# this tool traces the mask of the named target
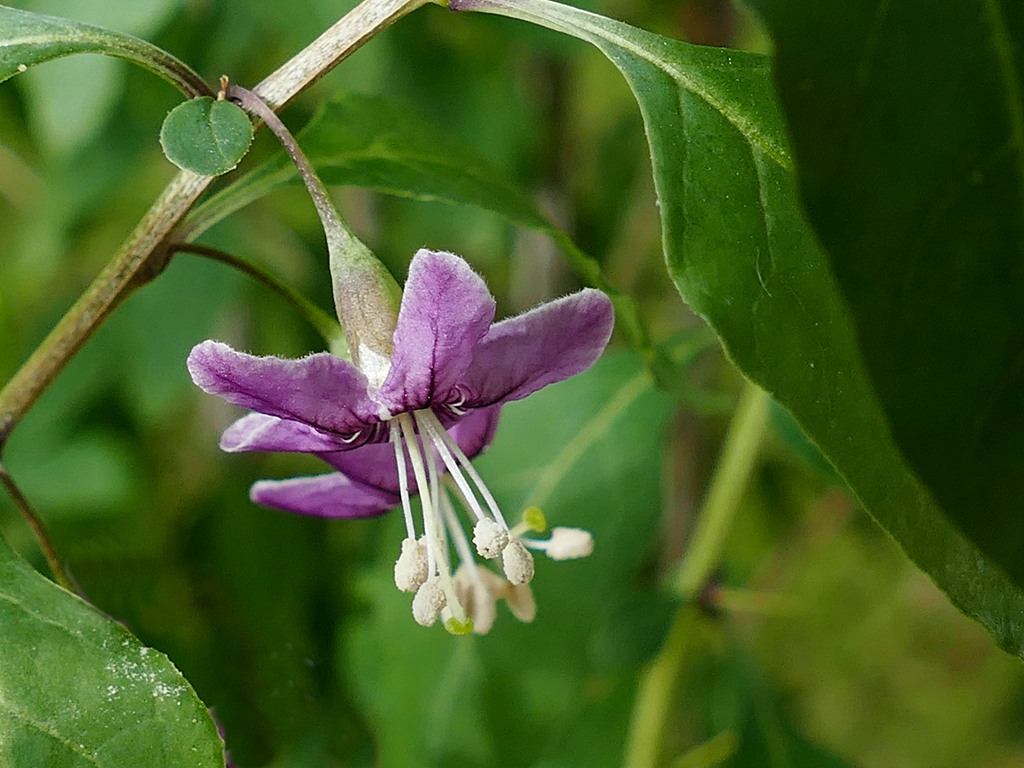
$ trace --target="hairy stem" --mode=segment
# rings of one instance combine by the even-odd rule
[[[698,600],[719,562],[726,539],[756,463],[761,444],[767,431],[768,395],[755,385],[748,383],[745,387],[733,417],[699,518],[673,585],[683,604],[677,613],[663,649],[642,676],[635,705],[626,749],[625,768],[655,768],[658,764],[669,707],[701,613]]]
[[[166,188],[117,254],[0,392],[0,452],[14,428],[66,365],[104,321],[132,291],[156,277],[167,265],[170,241],[185,239],[186,233],[176,231],[183,218],[213,179],[182,171]],[[260,83],[253,91],[273,108],[279,109],[388,25],[430,0],[364,0],[360,4],[303,50]]]
[[[52,543],[42,519],[38,516],[22,492],[4,466],[0,462],[0,483],[4,488],[13,501],[33,533],[56,581],[67,590],[77,593],[84,598],[64,568],[63,562]]]

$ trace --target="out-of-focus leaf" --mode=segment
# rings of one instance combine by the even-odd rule
[[[994,0],[982,4],[913,2],[882,6],[860,5],[840,10],[807,0],[755,0],[776,41],[777,82],[792,134],[807,215],[827,252],[852,314],[870,381],[904,457],[945,512],[995,565],[1005,570],[1019,587],[1024,585],[1024,520],[1020,513],[1024,489],[1024,63],[1024,4]]]
[[[82,22],[0,6],[0,82],[26,70],[33,65],[78,53],[102,53],[127,59],[140,64],[178,85],[191,79],[194,88],[187,91],[190,95],[209,91],[200,78],[166,52],[136,37]]]
[[[190,686],[164,655],[141,645],[127,630],[36,573],[0,539],[0,706],[0,764],[14,768],[56,768],[145,766],[155,768],[188,765],[198,768],[224,766],[223,747],[213,720]]]
[[[735,364],[788,409],[847,481],[867,509],[964,612],[984,625],[999,645],[1011,653],[1024,654],[1024,593],[954,524],[971,506],[952,511],[941,506],[908,464],[888,420],[863,361],[854,318],[800,208],[782,121],[774,96],[768,58],[724,49],[704,48],[666,39],[584,11],[543,0],[457,0],[453,5],[522,18],[587,40],[600,49],[621,71],[638,99],[650,144],[668,268],[684,299],[714,327]],[[1020,344],[1004,346],[1022,333],[1003,327],[1002,348],[1016,350],[1015,372],[1020,372]],[[838,13],[835,37],[817,35],[823,52],[842,36]],[[1019,458],[1015,442],[1003,443],[1008,456]],[[1019,525],[1019,514],[1004,520],[1005,530]],[[957,474],[946,464],[946,482],[955,485]],[[999,390],[1001,398],[1018,397],[1021,390]],[[892,292],[893,307],[898,309],[903,293]],[[1020,476],[1019,463],[1005,470]],[[1018,253],[1015,281],[1020,276]]]
[[[606,766],[619,765],[634,675],[628,672],[616,677],[591,669],[586,653],[587,643],[606,622],[611,603],[625,601],[638,561],[649,546],[660,517],[660,428],[671,411],[671,400],[653,390],[635,355],[621,355],[603,360],[588,373],[505,407],[495,444],[477,465],[511,521],[527,503],[540,503],[551,525],[587,526],[597,542],[592,556],[582,561],[551,562],[539,555],[533,585],[539,612],[533,624],[518,624],[501,605],[496,626],[486,638],[448,636],[439,626],[426,631],[412,621],[409,597],[396,591],[391,570],[403,526],[398,514],[389,521],[393,535],[363,590],[375,609],[351,630],[343,645],[358,699],[377,726],[379,764],[532,766],[547,758],[551,764]],[[592,684],[593,695],[578,696]]]
[[[179,104],[165,117],[160,134],[160,142],[167,158],[181,169],[205,176],[220,175],[234,169],[247,152],[253,137],[252,122],[239,106],[228,100],[216,100],[211,97],[202,97]]]

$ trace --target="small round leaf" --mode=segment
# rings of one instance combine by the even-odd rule
[[[179,168],[201,175],[212,176],[223,174],[235,168],[247,152],[253,136],[252,123],[244,111],[233,102],[205,97],[200,97],[176,106],[165,118],[160,135],[160,143],[167,158]]]

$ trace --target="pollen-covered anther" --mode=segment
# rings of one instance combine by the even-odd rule
[[[395,564],[394,571],[395,582],[398,589],[404,592],[416,592],[427,579],[428,571],[428,560],[425,546],[423,542],[407,537],[401,543],[401,553]]]
[[[505,575],[511,585],[515,586],[529,583],[534,575],[534,561],[531,554],[520,540],[514,539],[508,543],[502,553],[502,562]]]
[[[506,602],[510,610],[517,619],[525,623],[532,622],[536,616],[537,608],[530,585],[526,584],[510,586],[505,596]]]
[[[506,528],[490,518],[485,518],[478,521],[474,527],[473,542],[479,555],[487,559],[494,559],[499,556],[509,543],[509,532]]]
[[[457,597],[472,624],[472,631],[480,635],[487,634],[493,626],[497,613],[496,605],[505,581],[482,566],[462,564],[454,575],[453,582]],[[447,606],[440,615],[447,622],[452,616]]]
[[[417,590],[412,603],[412,613],[416,622],[422,626],[428,627],[434,624],[446,604],[446,598],[439,578],[433,577],[426,580]]]
[[[563,560],[583,558],[588,556],[593,552],[594,542],[592,535],[583,528],[554,527],[551,532],[551,536],[544,550],[548,557],[554,560]]]

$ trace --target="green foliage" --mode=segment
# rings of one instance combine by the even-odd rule
[[[1024,520],[1018,512],[1024,492],[1024,121],[1024,10],[1017,2],[900,3],[884,10],[864,7],[839,12],[812,1],[754,1],[776,41],[777,81],[792,134],[804,204],[848,305],[871,386],[906,462],[951,522],[1019,587],[1024,585]],[[923,525],[907,534],[924,539],[928,534]],[[1009,647],[1022,648],[1018,629]]]
[[[235,168],[248,151],[253,135],[253,126],[245,112],[231,101],[209,97],[201,97],[180,104],[167,115],[161,127],[160,142],[166,157],[181,169],[205,176],[221,175]]]
[[[55,768],[86,766],[117,768],[128,765],[165,766],[223,766],[222,742],[205,707],[165,655],[144,646],[123,627],[39,575],[0,539],[0,690],[0,763],[15,766],[46,765]]]
[[[74,54],[87,53],[99,53],[125,58],[141,65],[168,79],[190,96],[210,92],[201,79],[186,66],[161,49],[135,37],[86,23],[0,6],[0,83],[34,65]]]
[[[483,5],[564,31],[594,43],[620,69],[640,103],[650,143],[668,268],[685,300],[713,326],[739,368],[790,410],[875,518],[966,614],[982,623],[1007,652],[1024,655],[1024,594],[1000,569],[1016,545],[1005,541],[1004,557],[994,558],[950,522],[973,516],[986,533],[979,541],[994,541],[1019,528],[1015,497],[1007,494],[1007,478],[991,486],[1005,503],[988,505],[986,515],[978,517],[977,507],[988,494],[963,504],[949,494],[937,501],[907,463],[900,433],[889,434],[889,416],[864,365],[857,326],[828,262],[803,218],[766,59],[723,49],[698,48],[565,7],[535,0],[510,8],[496,0]],[[906,310],[905,292],[887,289],[884,281],[872,282],[886,256],[876,253],[860,302],[863,311],[874,313],[873,289],[890,298],[890,313],[877,325],[879,344],[898,313],[905,324],[901,352],[889,348],[889,377],[897,389],[917,330],[933,318],[934,296],[922,301],[920,312]],[[1011,340],[1021,327],[1014,319],[1020,312],[985,311],[998,327],[993,342],[1005,359],[998,386],[989,381],[989,394],[1019,399],[1024,388],[1014,386],[1020,346]],[[943,430],[948,410],[926,410],[929,400],[902,389],[928,430],[917,435],[935,455],[943,453],[944,483],[957,484],[948,442],[934,441],[935,430]],[[998,276],[1010,274],[1007,259],[1020,257],[1013,250],[993,252],[994,265],[974,260],[973,274],[1009,297],[1018,288]],[[1022,477],[1014,468],[1021,431],[997,409],[989,423],[1005,423],[1007,438],[997,442],[1010,463],[987,468],[1005,478]],[[959,347],[947,345],[931,331],[936,359],[918,385],[942,391],[935,378]],[[945,275],[945,286],[957,294],[964,288],[954,274]],[[886,234],[886,216],[875,216],[880,238]],[[829,171],[819,184],[832,190],[835,172]],[[818,151],[830,157],[827,128]],[[960,423],[981,427],[976,415],[965,415]],[[975,325],[963,325],[964,344],[976,331]],[[1002,221],[1016,221],[1012,199]],[[963,368],[958,380],[970,380],[974,366]],[[800,114],[814,114],[813,101],[806,101]],[[850,260],[863,270],[866,262],[854,252]],[[993,297],[982,292],[969,299],[984,303]],[[833,116],[821,127],[842,123],[845,117]],[[873,168],[863,156],[852,162]],[[1010,408],[1009,413],[1024,414],[1024,407]]]

